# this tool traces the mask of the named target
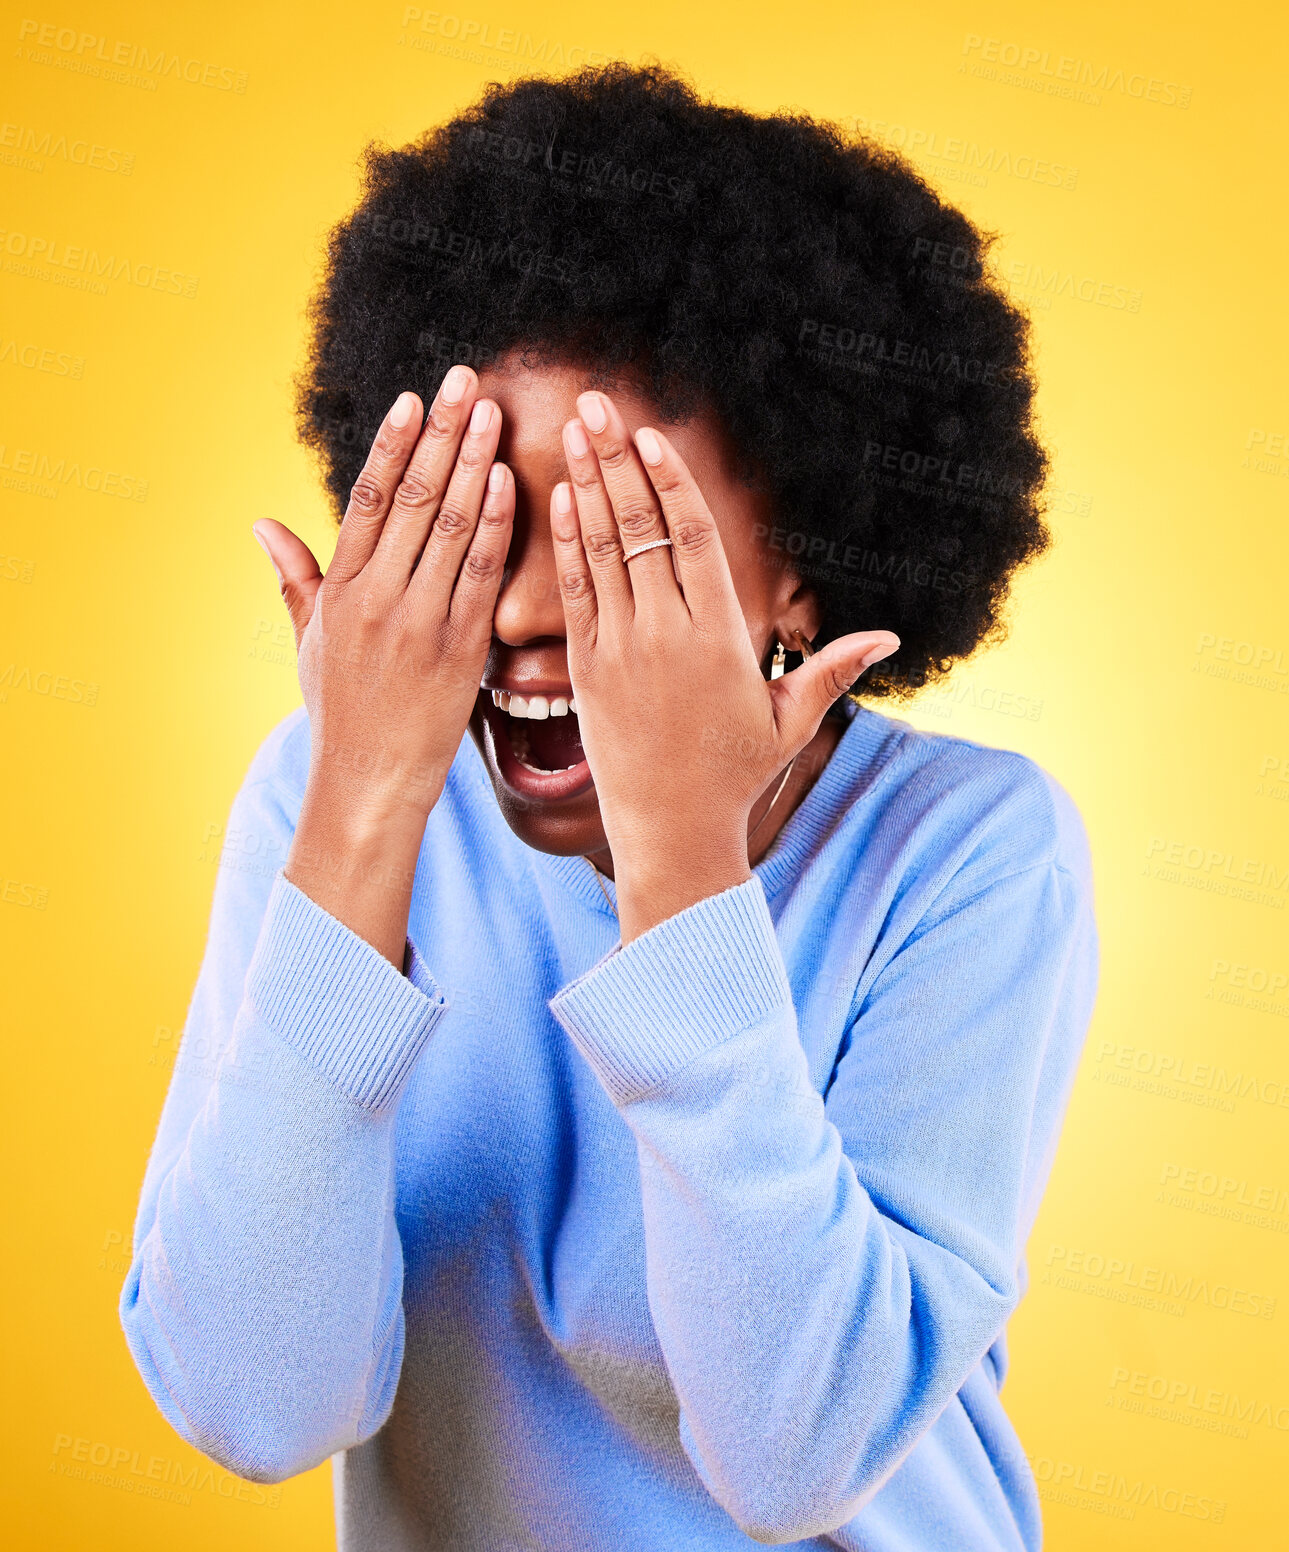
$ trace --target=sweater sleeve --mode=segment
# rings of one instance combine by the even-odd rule
[[[811,1082],[785,967],[759,877],[696,904],[615,950],[553,998],[550,1005],[635,1134],[641,1172],[649,1306],[680,1407],[680,1440],[706,1487],[748,1536],[776,1544],[828,1533],[849,1522],[899,1466],[981,1361],[1017,1303],[1024,1246],[1050,1166],[1093,1000],[1097,953],[1089,884],[1054,862],[1039,862],[965,893],[926,917],[877,974],[854,1012],[824,1100]]]
[[[407,976],[286,880],[280,869],[294,829],[293,806],[272,780],[256,779],[254,769],[234,803],[227,835],[242,841],[220,867],[205,953],[142,1189],[120,1314],[130,1351],[153,1399],[180,1435],[232,1472],[259,1482],[284,1481],[373,1434],[392,1406],[403,1355],[402,1254],[394,1213],[394,1116],[409,1074],[446,1004],[428,971],[410,948]]]

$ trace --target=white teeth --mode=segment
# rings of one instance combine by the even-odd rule
[[[541,720],[553,716],[564,716],[570,713],[576,714],[576,701],[571,697],[559,696],[552,698],[542,695],[525,696],[516,692],[493,691],[494,704],[507,711],[511,717]]]

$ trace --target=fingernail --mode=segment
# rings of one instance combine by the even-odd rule
[[[567,424],[566,431],[566,436],[569,448],[575,457],[583,457],[589,452],[590,444],[582,425],[579,421],[572,421]]]
[[[554,489],[554,505],[557,512],[562,515],[566,515],[571,512],[573,505],[571,487],[567,482],[558,482]]]
[[[656,434],[650,428],[641,428],[635,432],[635,442],[643,460],[648,464],[658,465],[662,460],[662,447]]]
[[[470,421],[470,432],[477,434],[487,430],[492,420],[492,405],[486,401],[478,401],[473,409]]]
[[[896,646],[880,645],[870,649],[861,661],[860,672],[865,671],[876,663],[893,654],[898,648],[898,643]]]
[[[598,394],[588,393],[580,396],[577,401],[580,414],[587,427],[594,433],[602,432],[607,424],[607,411],[603,400]]]
[[[488,479],[488,487],[490,491],[495,493],[500,491],[505,487],[506,471],[502,464],[494,463],[491,468]]]
[[[445,377],[441,389],[441,396],[444,403],[451,405],[458,404],[464,396],[469,381],[467,370],[460,366],[454,366]]]
[[[409,392],[403,392],[398,396],[389,413],[390,424],[397,429],[402,429],[408,424],[412,417],[416,400],[414,395]]]

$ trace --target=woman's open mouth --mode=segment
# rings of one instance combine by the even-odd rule
[[[575,701],[570,693],[530,694],[484,687],[480,693],[480,705],[496,765],[506,785],[523,798],[555,801],[578,795],[593,783],[582,745]]]

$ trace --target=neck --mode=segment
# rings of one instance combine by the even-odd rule
[[[846,724],[832,716],[825,716],[814,737],[797,755],[782,791],[774,796],[783,778],[783,768],[775,772],[749,814],[749,864],[754,865],[767,853],[778,834],[819,777],[846,730]],[[586,855],[600,872],[611,879],[615,877],[611,853],[607,845]]]

